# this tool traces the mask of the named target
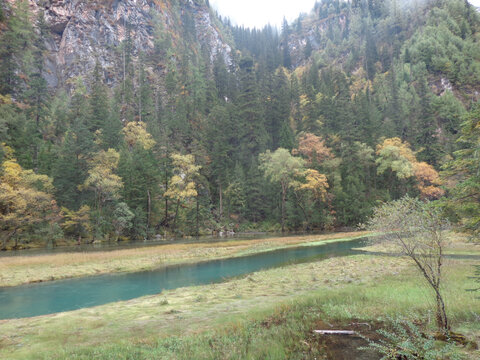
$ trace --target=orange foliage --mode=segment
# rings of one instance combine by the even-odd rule
[[[398,178],[403,179],[415,177],[417,184],[416,186],[420,193],[420,198],[430,200],[437,199],[444,195],[444,190],[440,188],[441,183],[438,172],[432,166],[425,162],[418,162],[414,153],[407,142],[402,142],[400,138],[391,138],[384,140],[382,144],[377,145],[377,149],[376,153],[379,157],[376,162],[378,166],[377,172],[381,174],[388,169],[396,173]]]
[[[425,162],[421,162],[419,163],[415,163],[414,168],[414,173],[418,183],[417,186],[420,192],[420,197],[423,199],[427,199],[431,200],[436,199],[444,195],[444,190],[438,187],[441,183],[439,175],[435,169],[430,165]]]
[[[334,157],[330,149],[325,145],[325,141],[320,137],[310,133],[306,133],[300,137],[298,149],[293,149],[293,154],[300,154],[306,157],[308,164],[312,164],[312,162],[320,163],[327,159],[331,159]]]

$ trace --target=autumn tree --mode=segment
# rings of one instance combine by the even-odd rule
[[[405,180],[411,178],[415,180],[415,186],[419,192],[422,199],[436,199],[442,196],[445,192],[439,186],[441,183],[438,173],[432,166],[424,162],[418,162],[414,153],[407,142],[403,142],[398,138],[384,139],[382,144],[377,145],[377,149],[376,153],[378,157],[376,161],[378,174],[382,174],[388,171],[394,174],[399,180]]]
[[[305,203],[309,202],[313,204],[325,200],[327,195],[327,190],[329,186],[326,176],[318,171],[313,169],[308,169],[298,173],[297,180],[293,182],[293,188],[298,205],[303,213],[308,225],[310,217],[308,214]]]
[[[120,155],[114,149],[110,149],[107,151],[102,150],[96,154],[89,163],[90,169],[88,172],[88,176],[84,183],[79,187],[82,189],[89,189],[94,191],[95,207],[97,214],[95,224],[95,228],[96,232],[102,232],[104,209],[107,203],[120,199],[120,191],[123,186],[122,179],[117,175],[115,173],[117,169]]]
[[[52,179],[45,175],[40,175],[36,174],[31,170],[26,170],[21,167],[13,157],[11,149],[5,148],[4,150],[7,154],[7,158],[2,164],[0,180],[0,225],[2,232],[2,249],[6,249],[7,242],[13,237],[23,231],[28,233],[28,231],[38,227],[46,226],[59,220],[59,214],[57,206],[52,194],[54,189],[52,183]],[[18,237],[15,237],[15,248],[18,247]]]
[[[439,175],[437,171],[431,165],[424,162],[419,162],[414,164],[414,175],[417,182],[416,186],[420,193],[420,198],[423,199],[434,200],[439,198],[444,195],[445,191],[439,187],[442,183]]]
[[[155,145],[155,141],[150,134],[146,131],[146,124],[143,122],[130,122],[124,127],[123,132],[125,141],[129,148],[131,149],[137,145],[141,146],[144,150],[149,150]]]
[[[174,169],[174,174],[170,180],[169,187],[164,196],[170,199],[176,203],[175,218],[174,217],[173,231],[175,231],[178,217],[179,208],[182,202],[186,202],[190,199],[198,196],[196,188],[195,177],[198,176],[201,166],[195,164],[195,160],[194,156],[190,154],[186,155],[176,154],[172,154],[171,156]]]
[[[325,141],[320,137],[311,133],[305,133],[299,137],[298,144],[299,142],[298,148],[294,150],[293,154],[300,154],[306,157],[308,166],[321,164],[324,161],[333,158],[333,155],[330,149],[325,145]]]
[[[77,211],[71,210],[63,206],[61,210],[62,212],[63,221],[61,224],[62,229],[66,235],[77,237],[78,243],[82,242],[81,241],[82,237],[86,237],[91,231],[90,216],[91,208],[86,205],[82,205]]]
[[[273,152],[267,151],[259,156],[260,163],[259,167],[263,172],[266,178],[273,183],[279,183],[281,186],[281,207],[282,205],[281,214],[281,220],[282,232],[285,232],[285,206],[287,193],[288,189],[292,187],[294,183],[293,181],[295,177],[304,170],[304,161],[300,158],[292,156],[288,150],[280,148]]]

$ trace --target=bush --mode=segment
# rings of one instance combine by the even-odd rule
[[[362,350],[373,350],[383,355],[382,360],[416,360],[420,359],[425,360],[432,360],[445,359],[454,360],[464,358],[457,352],[454,343],[442,343],[438,342],[431,336],[423,334],[417,326],[410,321],[395,319],[389,319],[389,330],[383,329],[376,331],[382,338],[377,342],[371,340],[365,337],[362,337],[370,344],[366,347],[359,348]]]

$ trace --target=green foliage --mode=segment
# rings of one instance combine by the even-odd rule
[[[456,183],[451,189],[451,196],[447,202],[459,216],[462,229],[472,234],[477,238],[480,233],[480,175],[479,158],[480,130],[479,126],[480,120],[480,104],[475,104],[472,109],[464,118],[464,123],[462,124],[461,133],[458,143],[461,149],[455,152],[455,159],[451,161],[447,164],[444,176]]]
[[[397,319],[389,319],[388,329],[381,329],[376,332],[382,337],[379,341],[374,341],[364,337],[369,343],[369,347],[360,348],[364,350],[373,350],[383,355],[381,360],[394,360],[398,359],[413,360],[418,359],[431,360],[442,359],[459,360],[464,358],[456,352],[454,343],[446,343],[440,344],[431,336],[426,336],[412,321]]]
[[[232,51],[212,49],[201,39],[194,10],[204,2],[189,6],[177,1],[151,8],[147,14],[152,28],[153,51],[143,52],[136,48],[133,25],[126,21],[123,42],[111,50],[116,66],[103,70],[100,55],[92,72],[69,80],[62,89],[48,89],[45,79],[50,30],[41,10],[34,17],[26,0],[3,3],[0,16],[0,141],[11,147],[20,167],[37,175],[48,175],[53,181],[55,201],[73,213],[90,206],[89,217],[96,228],[62,227],[66,236],[89,236],[91,230],[104,237],[114,234],[113,214],[118,203],[125,203],[134,215],[132,226],[120,231],[124,236],[143,237],[166,231],[193,233],[231,220],[244,227],[254,223],[275,224],[279,218],[290,228],[329,228],[354,225],[367,219],[376,203],[409,194],[429,200],[444,195],[436,170],[449,161],[448,208],[453,217],[475,235],[478,231],[476,148],[476,111],[468,106],[478,90],[480,67],[479,37],[480,21],[477,12],[463,0],[412,2],[353,1],[347,2],[328,0],[316,3],[313,13],[283,24],[281,34],[269,25],[260,30],[237,27],[210,12],[210,19]],[[193,154],[197,168],[189,180],[183,178],[172,154]],[[111,150],[119,154],[118,167],[106,173],[93,163]],[[281,147],[285,159],[261,158],[262,168],[258,168],[259,154],[275,154]],[[303,157],[311,172],[302,172],[302,159],[289,155],[289,151]],[[297,170],[285,175],[289,158]]]
[[[116,205],[115,209],[112,214],[113,220],[113,225],[117,238],[123,234],[124,232],[129,230],[133,225],[132,221],[135,216],[133,212],[129,208],[127,204],[121,202]]]

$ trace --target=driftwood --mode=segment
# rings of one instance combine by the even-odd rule
[[[325,335],[353,335],[357,332],[349,330],[348,330],[314,330],[314,333]]]

